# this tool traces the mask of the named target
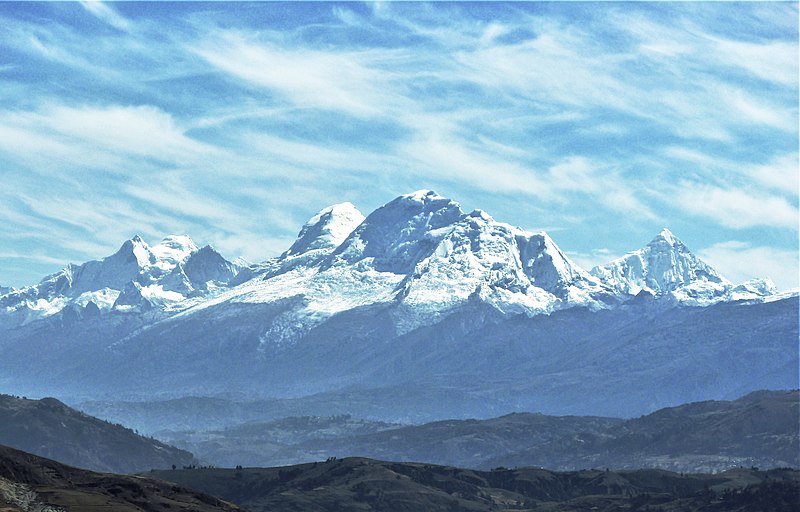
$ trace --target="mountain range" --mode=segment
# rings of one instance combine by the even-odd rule
[[[350,202],[324,208],[302,227],[295,243],[279,257],[254,265],[239,259],[231,263],[211,246],[199,248],[187,235],[171,235],[152,248],[138,235],[127,241],[112,256],[78,265],[71,264],[30,287],[1,289],[2,326],[25,324],[60,313],[68,307],[90,313],[161,311],[163,318],[180,312],[191,313],[221,302],[264,303],[303,294],[307,316],[318,315],[317,321],[333,313],[376,303],[398,301],[417,314],[434,311],[440,315],[475,296],[503,311],[514,311],[534,315],[571,307],[611,308],[642,292],[659,296],[667,295],[682,304],[706,305],[721,301],[775,298],[777,291],[769,279],[757,279],[735,286],[698,258],[666,228],[644,247],[588,272],[570,260],[545,232],[531,233],[497,221],[480,209],[465,214],[457,203],[425,190],[401,196],[364,217]]]
[[[618,471],[596,469],[571,472],[554,472],[536,468],[502,469],[478,471],[426,464],[389,462],[360,458],[335,459],[290,467],[218,469],[204,468],[149,472],[135,476],[96,473],[76,468],[0,445],[0,509],[4,512],[65,512],[106,511],[123,512],[175,510],[200,512],[267,511],[418,511],[447,511],[540,510],[568,512],[591,510],[656,510],[694,512],[742,512],[756,510],[795,511],[800,487],[800,472],[787,468],[764,471],[740,468],[717,474],[681,474],[658,470]]]
[[[418,425],[401,425],[367,421],[345,415],[326,417],[293,417],[270,421],[253,421],[221,429],[200,429],[156,432],[156,437],[193,452],[200,459],[222,467],[239,465],[264,467],[294,464],[345,456],[360,456],[384,460],[429,463],[476,469],[535,466],[556,470],[575,470],[593,467],[620,469],[658,468],[684,472],[717,472],[740,466],[768,468],[800,466],[798,427],[800,423],[800,396],[797,391],[758,391],[733,401],[704,401],[663,409],[642,417],[629,419],[581,416],[551,416],[533,413],[515,413],[484,420],[444,420]]]
[[[150,475],[209,493],[237,503],[253,512],[312,511],[383,511],[402,512],[427,511],[537,511],[562,512],[603,511],[745,512],[756,511],[790,512],[796,510],[800,481],[800,472],[788,468],[760,471],[755,468],[740,468],[717,474],[682,474],[659,470],[617,471],[597,469],[568,472],[555,472],[537,468],[503,469],[480,471],[428,464],[388,462],[363,458],[347,458],[280,468],[257,468],[157,471]]]
[[[736,397],[759,388],[783,389],[796,387],[798,362],[797,292],[778,293],[766,278],[734,285],[696,256],[666,229],[643,248],[588,272],[573,262],[546,233],[533,233],[496,221],[484,211],[463,212],[458,203],[427,190],[398,197],[365,217],[349,202],[329,207],[312,217],[300,230],[297,240],[281,255],[258,264],[226,260],[211,246],[200,248],[186,236],[171,236],[152,247],[136,236],[107,258],[67,267],[32,286],[7,291],[0,298],[0,385],[13,393],[35,395],[58,394],[72,400],[146,400],[199,396],[298,401],[300,413],[310,413],[322,401],[345,407],[332,413],[361,413],[347,408],[403,389],[407,406],[372,418],[395,421],[487,416],[518,410],[538,410],[549,413],[630,416],[693,400]]]

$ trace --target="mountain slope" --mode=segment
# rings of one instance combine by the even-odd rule
[[[584,432],[600,433],[623,420],[612,418],[586,417],[557,417],[526,413],[516,413],[506,416],[485,420],[447,420],[420,425],[404,426],[356,420],[348,416],[321,418],[289,418],[267,423],[250,423],[221,430],[159,433],[159,437],[191,450],[203,459],[219,466],[272,466],[294,464],[338,456],[360,456],[395,461],[410,461],[452,465],[471,468],[485,467],[487,461],[501,454],[511,453],[535,444],[542,444],[562,437]]]
[[[58,385],[65,395],[85,399],[157,399],[245,392],[245,398],[281,398],[294,400],[293,415],[349,414],[387,421],[431,421],[435,419],[495,416],[514,411],[537,410],[549,414],[583,414],[630,417],[680,403],[710,399],[731,399],[757,389],[787,389],[796,385],[798,374],[798,302],[796,298],[753,305],[725,303],[703,308],[656,308],[636,304],[601,312],[569,308],[547,316],[504,315],[480,300],[467,304],[436,323],[403,332],[396,326],[401,312],[391,305],[367,307],[334,315],[282,345],[274,341],[278,326],[290,333],[296,326],[288,321],[302,298],[269,304],[217,305],[202,316],[185,316],[141,330],[108,347],[106,343],[115,331],[99,337],[81,324],[58,325],[32,339],[27,332],[12,333],[0,342],[6,358],[0,360],[0,376],[15,376],[7,383],[28,394],[47,393],[49,386]],[[327,401],[313,394],[328,394],[327,402],[349,407],[315,411]],[[54,338],[69,354],[53,350]],[[102,389],[115,390],[103,397]]]
[[[100,420],[77,411],[52,398],[31,400],[0,394],[0,443],[12,447],[75,466],[94,470],[121,473],[131,473],[156,468],[166,468],[172,465],[182,466],[194,463],[192,454],[157,441],[139,436],[129,429]]]
[[[789,512],[795,510],[800,489],[800,473],[788,469],[767,471],[740,469],[714,475],[685,475],[656,470],[621,472],[595,470],[561,473],[531,468],[513,470],[477,471],[425,464],[385,462],[358,457],[325,462],[278,468],[221,469],[155,472],[156,477],[193,487],[238,503],[254,512],[308,511],[368,511],[389,510],[393,512],[439,511],[542,510],[554,511],[623,510],[703,511],[708,512],[762,510]]]
[[[586,467],[608,467],[618,469],[658,468],[686,472],[721,471],[744,465],[763,468],[800,467],[798,439],[800,396],[798,392],[760,391],[733,401],[705,401],[663,409],[637,419],[626,419],[517,413],[485,420],[449,420],[406,426],[358,420],[348,416],[287,418],[270,422],[252,422],[221,429],[158,432],[158,437],[196,453],[203,460],[219,466],[277,466],[345,456],[359,456],[395,461],[411,461],[480,469],[533,466],[562,470],[575,470]]]
[[[0,510],[11,512],[82,512],[91,511],[104,512],[160,512],[164,510],[203,512],[232,512],[240,510],[237,506],[207,495],[168,483],[148,478],[95,473],[75,468],[50,460],[0,445]]]
[[[796,391],[786,392],[755,392],[734,401],[712,401],[698,402],[660,410],[648,415],[613,426],[601,433],[586,432],[497,457],[488,462],[488,466],[497,465],[515,466],[538,465],[557,469],[583,467],[608,467],[622,469],[645,467],[657,467],[679,471],[717,471],[739,466],[778,467],[800,467],[798,432],[800,425],[800,393]]]

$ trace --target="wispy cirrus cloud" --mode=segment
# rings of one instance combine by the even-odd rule
[[[0,209],[0,242],[13,248],[19,239],[36,240],[35,254],[64,245],[47,238],[83,239],[86,259],[139,231],[150,240],[173,231],[185,232],[254,261],[281,252],[304,220],[326,204],[350,200],[366,211],[409,189],[432,187],[516,225],[558,228],[560,244],[578,255],[622,254],[666,225],[683,227],[680,237],[695,247],[741,239],[753,228],[768,226],[775,250],[796,251],[797,202],[797,23],[796,4],[643,4],[586,6],[582,4],[232,4],[221,10],[211,4],[91,4],[0,5],[0,99],[0,173],[14,199]]]
[[[131,25],[128,20],[121,16],[113,9],[108,6],[103,2],[99,0],[80,1],[80,3],[88,12],[117,29],[125,31],[130,31]]]
[[[800,263],[794,251],[767,246],[760,246],[736,240],[732,240],[718,243],[700,250],[697,254],[729,279],[736,283],[743,282],[755,276],[759,276],[772,279],[778,288],[782,290],[800,287]]]
[[[375,63],[388,58],[380,52],[324,51],[307,48],[286,47],[272,42],[257,42],[240,33],[228,30],[216,32],[209,40],[201,42],[190,49],[213,66],[241,80],[273,91],[292,103],[297,108],[317,108],[338,111],[357,116],[371,116],[385,113],[384,106],[398,101],[387,81],[387,74],[375,69]]]
[[[97,169],[111,173],[130,173],[134,167],[143,167],[142,158],[173,165],[191,165],[215,155],[216,150],[212,147],[187,137],[184,129],[179,127],[171,115],[151,106],[127,106],[115,105],[74,107],[53,103],[43,103],[36,111],[0,111],[0,152],[37,172],[49,169],[58,173],[69,167],[85,170]]]
[[[745,189],[713,187],[713,186],[685,183],[677,189],[674,199],[680,206],[697,215],[708,218],[724,226],[732,228],[744,228],[758,226],[772,226],[789,229],[796,229],[800,216],[798,208],[783,197],[750,192]]]

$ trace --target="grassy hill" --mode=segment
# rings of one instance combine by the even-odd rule
[[[800,392],[796,391],[758,391],[733,401],[713,401],[697,402],[659,410],[651,414],[623,422],[599,434],[590,432],[527,448],[492,459],[487,466],[503,465],[508,467],[535,465],[556,469],[569,468],[610,467],[620,469],[655,467],[680,471],[711,472],[738,466],[779,467],[783,466],[800,467]]]
[[[739,469],[717,474],[681,474],[658,470],[623,471],[589,470],[561,473],[532,468],[479,471],[416,463],[385,462],[362,458],[347,458],[280,468],[202,469],[152,472],[152,476],[195,488],[237,503],[253,512],[309,511],[313,512],[386,511],[398,512],[439,511],[528,511],[651,510],[693,512],[772,510],[776,512],[794,511],[800,497],[800,472],[788,469],[763,470]]]
[[[137,434],[130,429],[101,420],[72,409],[54,398],[33,400],[0,394],[0,443],[44,457],[82,468],[119,473],[133,473],[155,468],[170,468],[173,464],[179,467],[192,464],[195,460],[191,453]]]
[[[0,446],[0,512],[157,512],[170,511],[215,512],[232,512],[241,510],[236,506],[213,497],[169,483],[136,476],[124,476],[97,473],[72,467],[8,447]]]
[[[349,416],[288,418],[271,422],[255,422],[223,429],[168,432],[159,433],[166,441],[191,451],[204,460],[219,466],[272,466],[293,464],[336,457],[359,456],[383,460],[423,462],[480,469],[533,466],[559,470],[571,470],[595,467],[626,469],[653,467],[682,472],[713,472],[740,466],[770,468],[787,466],[800,467],[800,447],[798,443],[800,419],[800,394],[796,391],[760,391],[733,401],[704,401],[663,409],[642,417],[628,420],[586,416],[555,416],[527,413],[516,413],[486,420],[450,420],[403,426],[356,419]]]

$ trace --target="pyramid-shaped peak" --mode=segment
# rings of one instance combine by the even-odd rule
[[[216,257],[217,256],[222,257],[220,253],[219,253],[212,245],[208,244],[197,250],[195,254],[193,255],[193,259],[197,259],[212,256]]]
[[[667,228],[663,228],[652,240],[649,245],[665,242],[671,246],[683,246],[684,244]]]
[[[126,241],[125,241],[117,252],[104,260],[122,260],[131,261],[135,260],[139,267],[143,267],[154,262],[154,256],[150,247],[139,234]]]
[[[722,287],[729,285],[728,281],[694,254],[669,229],[665,228],[643,248],[629,253],[603,266],[594,267],[591,273],[620,291],[634,296],[641,290],[645,290],[655,295],[673,291],[702,282],[718,284]]]

